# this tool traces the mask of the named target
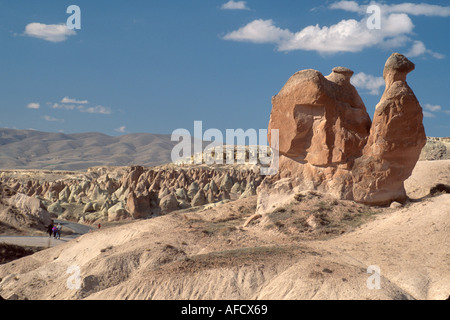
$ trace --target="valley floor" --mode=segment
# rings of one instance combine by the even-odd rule
[[[114,224],[80,236],[64,243],[0,265],[0,296],[4,298],[14,297],[20,299],[118,299],[191,300],[292,299],[448,299],[450,292],[450,252],[449,248],[450,220],[450,194],[442,193],[428,196],[430,189],[438,183],[450,184],[450,160],[432,162],[422,161],[418,163],[411,177],[404,183],[411,201],[399,208],[374,208],[343,200],[334,200],[322,194],[311,192],[262,217],[253,216],[256,210],[256,196],[241,199],[210,208],[193,207],[145,220]]]
[[[61,245],[0,266],[0,295],[6,298],[14,294],[20,298],[35,299],[286,299],[446,299],[450,293],[449,252],[448,247],[450,195],[444,194],[413,203],[399,209],[385,209],[371,215],[369,221],[343,233],[318,234],[320,240],[301,239],[297,233],[287,230],[279,223],[265,219],[257,220],[243,228],[243,224],[254,212],[256,197],[244,199],[203,211],[190,209],[151,219],[136,222],[87,234]],[[80,287],[76,290],[67,285],[70,274],[66,272],[75,266],[80,272]],[[316,199],[319,208],[323,208],[324,198]],[[336,206],[349,209],[344,202]],[[295,205],[285,210],[296,210]],[[379,283],[374,272],[379,272]],[[310,228],[304,233],[314,233]]]

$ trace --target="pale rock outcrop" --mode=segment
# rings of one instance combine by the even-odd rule
[[[228,172],[223,176],[220,186],[220,190],[227,190],[225,191],[229,192],[233,186],[233,182]]]
[[[117,199],[120,199],[124,193],[126,189],[125,190],[124,186],[120,186],[112,195],[113,196]]]
[[[94,207],[94,203],[93,202],[89,202],[87,203],[86,203],[83,209],[83,213],[91,213],[96,211]]]
[[[207,201],[209,203],[214,203],[215,201],[215,196],[214,192],[210,189],[209,189],[206,195]]]
[[[6,174],[0,174],[0,181],[27,195],[44,198],[49,205],[57,201],[65,207],[64,217],[77,222],[82,216],[87,221],[95,221],[100,214],[102,218],[109,219],[108,211],[111,207],[119,202],[123,204],[125,211],[120,209],[117,214],[113,212],[110,219],[115,220],[125,218],[144,218],[167,211],[191,207],[192,202],[196,205],[203,205],[208,202],[215,203],[229,199],[232,187],[236,185],[232,198],[236,199],[245,189],[248,183],[252,182],[255,187],[260,184],[259,172],[247,169],[231,169],[200,167],[178,167],[146,168],[136,166],[125,168],[100,167],[93,168],[86,173],[70,173],[55,181],[42,181],[41,177],[35,176],[27,180],[17,179]],[[47,172],[43,175],[49,174],[51,179],[55,178],[55,173]],[[204,192],[193,201],[201,188]],[[176,197],[176,204],[172,197],[163,199],[171,194]],[[147,200],[148,194],[152,196]],[[54,206],[56,211],[61,211]]]
[[[230,191],[230,193],[236,193],[236,194],[241,192],[241,186],[237,181],[233,186]]]
[[[209,183],[210,188],[213,193],[213,194],[217,194],[219,191],[219,189],[217,185],[214,180],[211,179],[211,181]]]
[[[118,202],[118,203],[108,209],[108,220],[109,222],[118,221],[126,219],[130,217],[130,215],[127,211],[123,203],[122,202]]]
[[[43,203],[38,199],[34,197],[30,197],[21,193],[17,193],[11,197],[7,200],[8,204],[17,208],[18,208],[27,214],[31,215],[37,218],[42,223],[47,226],[51,221],[50,213],[47,210]]]
[[[230,200],[231,198],[229,193],[225,190],[223,191],[221,191],[218,195],[218,200],[221,201]]]
[[[199,189],[197,193],[194,197],[191,202],[192,207],[201,206],[206,204],[207,202],[206,196],[203,190],[201,189]]]
[[[190,184],[187,194],[190,199],[193,199],[200,189],[199,184],[195,181]]]
[[[96,184],[90,194],[89,197],[92,201],[101,201],[105,199],[106,195],[101,189],[98,184]]]
[[[164,187],[161,189],[160,190],[158,194],[158,198],[163,198],[169,194],[171,192],[167,189],[169,188]]]
[[[140,176],[144,171],[143,167],[140,166],[130,167],[130,172],[126,175],[124,176],[122,180],[122,184],[125,188],[129,188],[136,185]]]
[[[105,186],[104,188],[108,195],[111,195],[115,190],[116,189],[114,184],[113,180],[109,179],[109,176],[108,179],[106,183],[105,182]]]
[[[253,196],[257,194],[255,186],[254,187],[253,183],[248,183],[250,184],[247,184],[246,188],[242,194],[241,193],[240,199],[248,198],[249,197]]]
[[[179,204],[176,197],[173,193],[170,193],[164,197],[160,200],[160,204],[161,212],[164,213],[169,213],[179,208]]]
[[[59,201],[58,201],[54,203],[53,203],[47,207],[47,211],[50,213],[58,214],[62,214],[64,212],[64,208],[61,205]]]
[[[188,196],[186,190],[183,188],[178,188],[177,190],[176,188],[175,194],[177,198],[177,199],[182,200],[188,200]]]
[[[63,202],[67,202],[70,195],[70,191],[69,187],[66,186],[59,194],[59,200]]]
[[[130,192],[127,199],[126,206],[127,210],[134,219],[139,219],[148,217],[152,214],[151,207],[152,194],[148,194],[150,193],[136,195],[136,192]],[[153,194],[153,198],[155,197]]]

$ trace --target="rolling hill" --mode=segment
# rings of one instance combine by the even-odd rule
[[[165,135],[144,133],[132,134],[114,137],[99,133],[81,133],[75,134],[49,133],[31,130],[0,129],[0,169],[37,169],[60,170],[83,170],[95,166],[125,166],[137,164],[145,166],[153,166],[171,162],[170,156],[172,148],[179,142],[171,142],[171,135]]]
[[[128,166],[132,165],[155,166],[171,162],[171,151],[178,142],[173,142],[170,135],[144,133],[130,134],[119,136],[111,136],[101,133],[95,132],[71,134],[42,132],[33,130],[21,130],[0,128],[0,170],[23,169],[58,170],[85,170],[91,167],[100,166]],[[435,138],[429,137],[427,143],[422,152],[420,160],[444,160],[450,158],[450,145],[447,138]],[[209,145],[210,141],[203,141],[203,147]]]

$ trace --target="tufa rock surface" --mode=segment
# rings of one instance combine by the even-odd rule
[[[404,182],[411,174],[426,143],[426,137],[423,122],[423,116],[422,109],[416,97],[406,81],[407,74],[416,68],[414,64],[401,54],[395,53],[387,61],[384,69],[383,76],[386,83],[386,89],[376,108],[369,138],[363,152],[363,156],[356,160],[353,172],[354,183],[353,192],[354,200],[370,204],[385,204],[395,201],[403,202],[407,199],[404,187]]]
[[[414,69],[414,64],[401,54],[393,53],[386,63],[383,74],[386,85],[386,89],[376,109],[372,123],[362,99],[350,81],[353,71],[343,67],[334,68],[332,73],[326,77],[316,70],[306,70],[295,73],[287,82],[278,94],[272,98],[273,106],[269,123],[269,141],[271,141],[270,133],[272,129],[279,129],[279,172],[274,176],[267,176],[258,189],[258,212],[265,212],[272,209],[281,201],[285,201],[295,193],[305,190],[315,190],[329,194],[338,199],[355,200],[366,204],[379,205],[389,204],[393,201],[405,202],[406,198],[403,182],[409,177],[418,159],[426,140],[422,119],[422,109],[416,97],[406,81],[406,75]],[[280,197],[279,190],[283,190],[284,196]]]
[[[124,167],[95,167],[85,172],[29,171],[19,172],[12,171],[0,172],[0,181],[14,193],[21,193],[20,197],[14,197],[11,201],[20,205],[24,202],[22,197],[31,198],[30,206],[24,207],[23,211],[43,205],[50,211],[54,218],[58,217],[62,219],[86,223],[100,223],[104,221],[119,221],[125,219],[145,219],[166,214],[176,210],[209,204],[219,203],[224,200],[237,200],[245,190],[244,186],[253,185],[255,189],[262,180],[259,174],[259,169],[255,170],[245,166],[241,168],[215,168],[184,165],[178,166],[166,165],[159,167],[145,168],[140,166]],[[231,195],[228,190],[234,185],[242,186]],[[36,221],[43,213],[35,210]],[[11,221],[11,215],[4,220],[0,215],[0,221]]]

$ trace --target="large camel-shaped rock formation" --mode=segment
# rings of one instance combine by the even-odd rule
[[[279,129],[279,170],[276,176],[267,176],[259,188],[258,210],[262,212],[270,210],[294,192],[309,190],[315,190],[327,193],[339,199],[353,200],[372,205],[385,205],[395,201],[405,202],[406,195],[403,183],[410,175],[426,142],[423,120],[422,108],[406,80],[406,75],[416,67],[402,54],[395,53],[390,56],[385,65],[383,75],[386,85],[385,91],[376,108],[374,117],[372,122],[357,91],[350,81],[353,72],[346,68],[340,67],[334,68],[332,73],[326,77],[316,70],[305,70],[295,73],[287,82],[278,94],[271,99],[273,105],[269,125],[269,141],[271,141],[270,133],[272,129]]]

